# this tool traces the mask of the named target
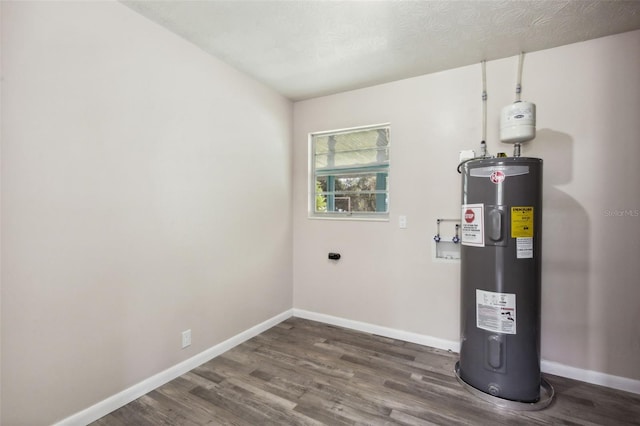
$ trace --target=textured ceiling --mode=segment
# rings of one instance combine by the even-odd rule
[[[624,1],[581,0],[405,1],[334,1],[320,0],[278,1],[274,0],[252,1],[179,1],[123,0],[122,3],[188,40],[211,54],[273,88],[290,99],[300,100],[477,63],[484,59],[491,60],[572,43],[632,30],[640,29],[640,0]]]

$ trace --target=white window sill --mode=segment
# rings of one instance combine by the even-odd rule
[[[339,221],[357,221],[380,222],[389,222],[389,216],[379,217],[374,217],[352,216],[321,216],[309,215],[307,219],[316,220]]]

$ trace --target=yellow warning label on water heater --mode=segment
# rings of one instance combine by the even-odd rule
[[[525,238],[534,236],[534,208],[531,206],[525,206],[521,207],[511,207],[511,238]]]

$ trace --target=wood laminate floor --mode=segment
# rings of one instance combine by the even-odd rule
[[[640,395],[624,392],[550,375],[544,376],[555,388],[556,396],[551,406],[540,412],[519,412],[500,409],[473,396],[457,382],[453,369],[458,356],[454,353],[302,319],[291,318],[93,423],[97,426],[143,425],[382,425],[439,425],[458,424],[481,425],[552,424],[575,425],[611,425],[640,424]]]

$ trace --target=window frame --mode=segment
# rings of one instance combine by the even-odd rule
[[[308,218],[312,219],[333,220],[377,221],[389,222],[390,210],[390,188],[389,181],[391,165],[390,140],[391,127],[390,123],[382,123],[380,124],[368,125],[325,131],[312,132],[308,134],[308,144],[309,162],[308,173],[309,177],[308,192]],[[316,204],[316,182],[318,178],[316,171],[316,153],[315,138],[319,136],[327,136],[336,135],[361,131],[379,130],[384,128],[388,133],[387,143],[386,147],[389,151],[386,167],[384,172],[386,181],[385,196],[386,211],[382,212],[316,212],[315,208]],[[360,169],[364,172],[370,171],[371,166],[351,167],[351,173],[355,174],[354,170]]]

